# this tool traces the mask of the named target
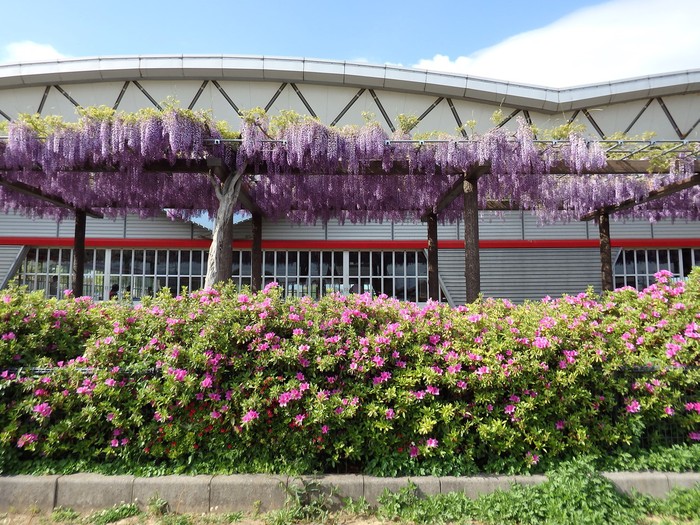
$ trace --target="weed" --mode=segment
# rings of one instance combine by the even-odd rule
[[[279,510],[278,510],[267,513],[264,517],[264,522],[268,525],[290,525],[298,521],[296,514],[296,509],[288,508],[284,508]]]
[[[334,499],[338,489],[325,487],[316,479],[308,480],[301,478],[295,478],[294,482],[283,487],[287,493],[285,508],[268,514],[265,518],[266,523],[273,525],[282,525],[299,521],[319,523],[326,523],[334,506]]]
[[[169,505],[168,501],[162,498],[157,494],[155,494],[149,498],[147,505],[148,513],[153,516],[162,516],[166,515],[169,511]]]
[[[417,486],[409,481],[408,485],[393,494],[386,489],[378,501],[377,515],[386,520],[398,520],[424,524],[438,524],[461,521],[473,516],[474,502],[462,493],[440,494],[423,498],[419,495]]]
[[[675,488],[670,491],[666,498],[659,499],[641,495],[635,495],[635,500],[639,502],[639,506],[645,514],[658,516],[664,518],[672,518],[680,520],[700,520],[700,484],[696,484],[693,488]]]
[[[192,515],[186,514],[178,514],[170,513],[162,516],[160,520],[160,525],[195,525],[196,521]]]
[[[365,498],[361,497],[357,499],[353,499],[351,496],[346,498],[341,498],[343,512],[351,515],[360,516],[366,516],[371,514],[371,507]]]
[[[79,520],[80,516],[77,512],[72,509],[67,507],[63,507],[59,506],[53,510],[50,517],[52,522],[59,523],[73,523]]]
[[[232,513],[217,514],[213,514],[203,515],[199,522],[200,523],[208,525],[222,525],[234,523],[238,522],[242,520],[244,515],[243,512],[230,512]]]
[[[141,514],[141,512],[136,504],[130,503],[132,504],[126,504],[116,505],[111,508],[103,510],[91,515],[87,519],[89,523],[96,525],[105,525],[112,523],[134,516]]]

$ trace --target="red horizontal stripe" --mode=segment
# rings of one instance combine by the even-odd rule
[[[369,250],[373,251],[390,250],[420,250],[427,249],[427,240],[281,240],[263,240],[262,247],[266,250]],[[194,249],[208,249],[212,242],[207,239],[120,238],[86,238],[86,246],[92,248]],[[481,249],[527,249],[597,248],[600,241],[593,239],[549,239],[527,240],[495,240],[483,239],[479,244]],[[700,248],[700,238],[679,238],[657,239],[639,238],[641,239],[611,239],[612,247],[627,248]],[[26,237],[2,236],[0,240],[0,245],[24,245],[46,247],[60,247],[71,248],[73,244],[73,237]],[[441,240],[438,246],[443,249],[462,249],[465,243],[460,240]],[[234,249],[250,250],[252,244],[252,240],[234,240],[233,245]]]

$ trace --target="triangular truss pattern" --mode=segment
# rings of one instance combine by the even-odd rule
[[[700,115],[696,119],[684,122],[688,129],[681,129],[680,121],[674,115],[672,109],[664,98],[657,96],[644,100],[625,127],[619,130],[606,130],[592,114],[593,108],[582,108],[574,111],[568,120],[571,124],[581,113],[590,126],[601,139],[606,139],[613,132],[621,131],[629,135],[642,117],[652,106],[657,105],[678,139],[684,140],[700,126]],[[364,93],[368,91],[385,124],[393,133],[396,129],[382,99],[384,93],[371,88],[360,88],[357,92],[331,121],[329,125],[336,125]],[[259,104],[267,110],[271,109],[278,98],[288,86],[293,90],[310,116],[318,116],[318,110],[314,106],[314,101],[305,94],[305,84],[283,82],[269,100]],[[113,102],[105,101],[105,105],[110,105],[114,109],[118,109],[127,90],[133,84],[146,98],[153,107],[161,109],[161,104],[138,79],[125,81],[119,94]],[[70,89],[59,84],[51,84],[45,86],[36,106],[36,112],[42,115],[52,87],[74,106],[78,107],[82,106],[81,101],[74,98]],[[241,108],[217,80],[203,79],[200,87],[189,103],[188,108],[193,108],[210,82],[220,93],[237,114],[241,114]],[[453,116],[458,129],[462,129],[464,121],[452,99],[439,96],[434,102],[428,104],[417,119],[419,123],[435,108],[446,101]],[[527,121],[531,123],[530,110],[514,107],[504,119],[497,126],[502,127],[521,113]],[[12,115],[0,108],[0,118],[12,120]]]

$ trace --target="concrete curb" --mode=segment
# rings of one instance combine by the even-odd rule
[[[315,479],[328,494],[332,489],[339,503],[341,497],[364,498],[373,506],[386,488],[394,493],[412,481],[422,496],[453,492],[461,492],[473,499],[498,489],[507,490],[513,483],[536,484],[545,481],[546,476],[504,476],[379,478],[359,475],[337,475],[290,477],[259,474],[224,476],[167,476],[151,478],[138,478],[131,476],[105,476],[97,474],[75,474],[62,476],[0,476],[0,512],[50,511],[57,507],[68,507],[81,512],[93,511],[124,503],[135,503],[146,509],[149,499],[156,497],[166,500],[171,511],[193,513],[247,511],[265,512],[283,507],[287,496],[287,489]],[[635,491],[657,497],[665,497],[674,487],[691,488],[700,482],[700,473],[617,472],[602,474],[622,492],[628,493]]]

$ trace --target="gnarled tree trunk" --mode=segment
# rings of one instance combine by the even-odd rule
[[[209,175],[219,201],[219,205],[214,223],[213,236],[209,253],[205,283],[205,288],[211,288],[217,283],[231,279],[232,264],[233,216],[235,207],[239,196],[242,180],[243,168],[233,174],[221,167],[215,167]]]

